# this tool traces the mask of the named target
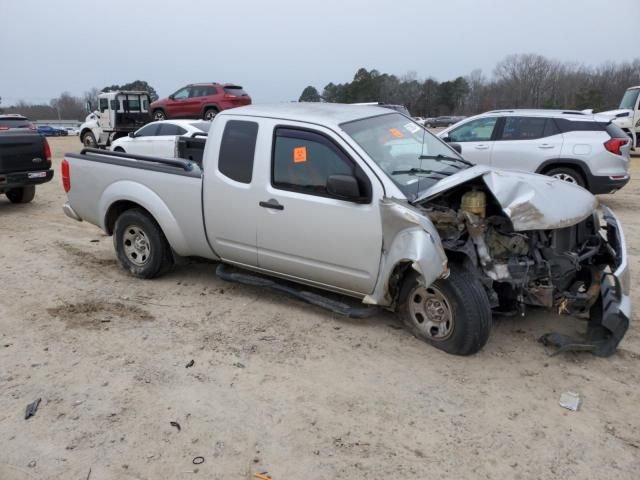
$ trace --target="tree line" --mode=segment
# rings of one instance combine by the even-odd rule
[[[97,95],[102,92],[117,90],[139,90],[148,92],[152,101],[157,100],[158,96],[154,88],[145,81],[138,80],[120,85],[115,84],[99,89],[94,87],[85,92],[81,97],[75,96],[68,92],[64,92],[57,97],[50,100],[49,103],[35,104],[27,102],[21,100],[10,106],[4,107],[0,96],[0,113],[9,114],[21,114],[32,120],[74,120],[81,121],[86,117],[87,113],[85,106],[88,101],[95,109],[97,102]]]
[[[494,109],[521,108],[591,109],[601,111],[617,108],[624,91],[631,86],[640,84],[640,58],[629,62],[616,63],[610,62],[595,66],[561,62],[535,54],[512,54],[497,63],[490,78],[479,69],[474,70],[467,75],[441,82],[431,77],[420,80],[414,72],[400,77],[375,70],[359,69],[351,82],[326,84],[321,93],[313,86],[306,86],[298,101],[351,103],[374,102],[404,105],[415,116],[470,115]]]

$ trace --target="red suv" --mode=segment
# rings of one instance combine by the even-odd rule
[[[190,84],[178,90],[167,98],[154,101],[150,107],[154,121],[177,118],[187,118],[212,120],[219,111],[251,104],[251,97],[244,91],[242,87],[234,84],[204,83],[200,84]]]

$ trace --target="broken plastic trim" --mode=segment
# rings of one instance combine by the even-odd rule
[[[603,273],[600,300],[591,308],[591,316],[585,338],[579,339],[557,333],[547,333],[538,339],[543,345],[556,347],[555,351],[551,352],[549,356],[554,356],[560,353],[570,351],[587,351],[598,357],[609,357],[614,353],[629,327],[629,318],[619,309],[620,305],[616,291],[621,288],[613,274]]]
[[[222,262],[216,267],[216,275],[226,281],[255,286],[264,287],[287,294],[311,304],[315,305],[338,314],[351,318],[367,318],[381,311],[376,307],[353,307],[343,303],[313,292],[304,290],[300,290],[261,276],[238,272],[230,272]]]

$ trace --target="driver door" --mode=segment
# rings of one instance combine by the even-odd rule
[[[166,105],[167,113],[169,118],[178,118],[183,117],[185,113],[188,106],[189,92],[190,90],[188,86],[179,90],[173,94],[173,98],[168,101]]]
[[[156,134],[157,134],[160,124],[158,123],[150,123],[135,132],[135,137],[127,139],[126,145],[124,146],[126,153],[128,153],[153,156],[154,155],[153,146],[153,142]]]
[[[475,164],[490,165],[492,152],[494,145],[496,127],[499,117],[491,117],[477,118],[469,121],[450,131],[445,139],[449,142],[457,143],[461,146],[463,158]]]

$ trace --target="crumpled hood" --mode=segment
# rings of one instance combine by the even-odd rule
[[[473,179],[481,177],[489,190],[494,196],[512,223],[515,231],[556,229],[575,225],[591,215],[598,208],[598,201],[592,194],[577,185],[547,176],[519,171],[512,171],[497,169],[486,166],[477,165],[441,180],[425,192],[413,203],[422,203],[433,198],[439,194]]]

